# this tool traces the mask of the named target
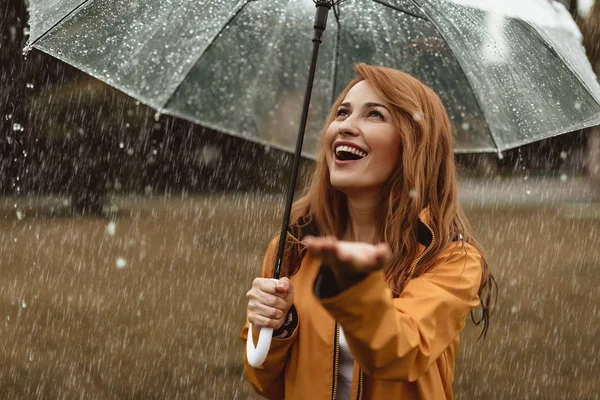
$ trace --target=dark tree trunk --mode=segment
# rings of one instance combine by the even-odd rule
[[[600,73],[600,1],[596,1],[592,9],[586,19],[578,22],[584,38],[583,41],[587,55],[597,77]],[[600,182],[600,125],[589,130],[587,148],[587,159],[586,163],[589,176]]]

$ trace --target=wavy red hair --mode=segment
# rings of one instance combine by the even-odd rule
[[[303,196],[293,204],[290,225],[295,236],[301,237],[306,230],[312,234],[342,236],[348,224],[347,198],[343,193],[332,187],[326,160],[326,152],[331,150],[324,146],[324,132],[336,116],[336,111],[352,87],[365,79],[379,96],[392,106],[392,116],[401,140],[400,155],[396,169],[383,188],[375,216],[377,223],[379,241],[388,243],[392,251],[392,258],[385,268],[386,278],[395,295],[399,295],[409,279],[419,276],[432,269],[434,259],[458,237],[474,246],[482,256],[482,278],[479,290],[481,305],[481,315],[478,321],[472,317],[476,324],[483,322],[482,336],[487,332],[493,293],[497,288],[483,249],[475,239],[457,199],[457,185],[450,123],[447,113],[438,96],[428,87],[410,75],[393,69],[360,63],[354,66],[357,76],[346,87],[335,101],[321,133],[315,169],[312,179]],[[432,247],[421,260],[411,277],[409,271],[418,251],[417,236],[420,212],[429,207],[432,230],[436,238]],[[294,275],[306,250],[291,236],[288,242],[282,276]]]

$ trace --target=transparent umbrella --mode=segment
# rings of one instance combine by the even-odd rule
[[[336,95],[353,76],[352,64],[359,61],[392,67],[413,74],[437,92],[451,117],[456,152],[499,152],[551,136],[600,124],[600,89],[583,50],[577,29],[561,3],[543,0],[511,0],[504,2],[457,0],[249,0],[135,0],[30,0],[30,39],[27,49],[36,48],[75,66],[164,113],[178,116],[216,130],[289,151],[296,145],[296,155],[281,234],[286,234],[305,124],[308,130],[303,155],[314,158],[319,129]],[[307,68],[316,2],[317,10],[315,37],[319,43],[330,9],[336,18],[324,33],[322,53],[315,66],[319,45],[313,45],[313,64]],[[281,239],[276,264],[281,264],[284,243]],[[313,88],[313,99],[310,109],[308,101]],[[299,113],[303,98],[305,110]],[[308,80],[307,96],[303,86]]]
[[[560,3],[533,0],[498,2],[463,0],[347,0],[334,7],[336,20],[327,27],[317,67],[303,155],[314,158],[319,129],[334,97],[353,76],[352,64],[359,61],[396,68],[416,76],[439,94],[452,120],[456,152],[497,152],[562,133],[600,124],[600,91],[568,14]],[[30,0],[30,39],[28,48],[34,47],[73,65],[164,113],[175,115],[217,130],[281,149],[293,151],[308,70],[314,9],[313,0],[67,0]]]

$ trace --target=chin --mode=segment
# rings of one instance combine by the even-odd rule
[[[354,192],[367,189],[361,185],[354,180],[348,179],[336,179],[334,178],[329,180],[333,188],[347,195]]]

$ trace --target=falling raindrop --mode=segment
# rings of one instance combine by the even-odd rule
[[[115,222],[112,221],[108,223],[106,227],[107,233],[108,235],[113,236],[115,235],[116,231],[116,226]]]
[[[17,211],[16,214],[17,218],[19,221],[23,219],[23,215],[21,211]]]
[[[126,264],[127,264],[125,259],[122,257],[118,257],[116,261],[116,265],[117,269],[121,269],[125,268]]]

